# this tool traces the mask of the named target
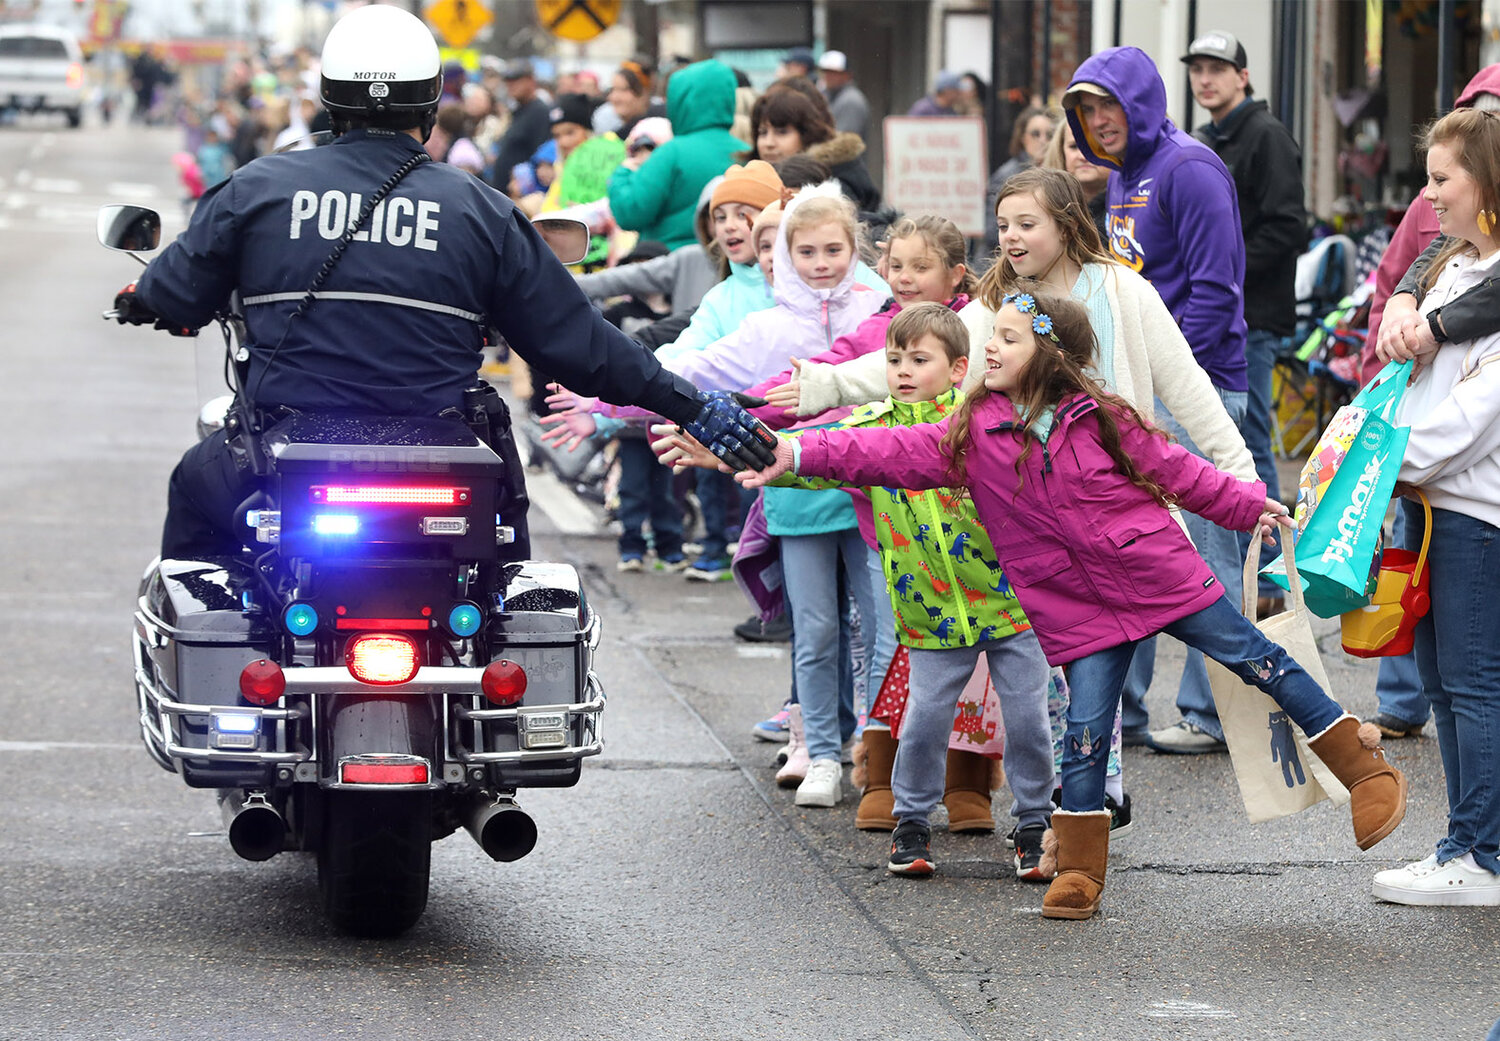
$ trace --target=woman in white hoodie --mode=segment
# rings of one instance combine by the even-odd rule
[[[1443,342],[1422,361],[1397,411],[1397,423],[1411,427],[1397,490],[1414,497],[1419,488],[1431,505],[1431,520],[1417,501],[1402,502],[1408,541],[1414,545],[1429,527],[1430,613],[1417,624],[1414,651],[1424,693],[1431,703],[1446,779],[1449,811],[1447,832],[1425,859],[1374,875],[1373,894],[1401,905],[1500,905],[1500,598],[1500,372],[1500,332],[1462,342]],[[1423,193],[1450,242],[1427,269],[1422,310],[1435,333],[1442,333],[1441,310],[1451,299],[1500,273],[1500,113],[1459,108],[1435,123],[1427,135],[1428,183]]]

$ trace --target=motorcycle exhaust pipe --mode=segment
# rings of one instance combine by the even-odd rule
[[[536,846],[538,832],[534,819],[517,805],[513,799],[503,797],[496,799],[489,796],[478,796],[470,802],[466,810],[464,823],[467,830],[488,856],[499,862],[512,862],[527,856]]]
[[[220,805],[232,849],[241,858],[252,861],[266,861],[284,849],[287,830],[285,819],[258,793],[246,797],[242,791],[230,790],[220,794]]]

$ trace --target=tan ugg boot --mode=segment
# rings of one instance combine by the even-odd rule
[[[1388,764],[1379,743],[1380,731],[1372,724],[1361,725],[1355,717],[1346,713],[1320,734],[1309,738],[1308,745],[1350,792],[1353,830],[1359,849],[1368,849],[1390,834],[1403,819],[1406,805],[1407,782],[1405,775]]]
[[[878,831],[892,831],[897,823],[893,816],[894,798],[891,786],[892,771],[898,744],[888,729],[867,728],[853,752],[855,767],[854,780],[864,789],[856,813],[856,827],[861,830]]]
[[[943,802],[948,811],[950,832],[993,832],[996,826],[991,811],[992,760],[976,752],[957,751],[950,748],[947,754],[945,791]]]
[[[1098,909],[1105,884],[1111,814],[1106,810],[1077,813],[1058,810],[1052,814],[1052,825],[1044,837],[1044,866],[1055,854],[1057,874],[1044,897],[1042,917],[1079,920],[1091,917]]]

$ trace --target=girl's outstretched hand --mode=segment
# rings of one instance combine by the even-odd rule
[[[784,438],[778,438],[775,450],[776,460],[774,464],[760,471],[742,471],[735,474],[735,480],[745,488],[754,489],[762,487],[791,470],[794,456],[793,450],[790,442]]]
[[[553,412],[562,414],[589,413],[597,411],[598,398],[578,395],[557,383],[549,383],[547,388],[553,392],[544,399]]]
[[[796,415],[800,404],[800,386],[795,374],[801,372],[802,360],[794,357],[789,360],[794,373],[793,380],[785,384],[770,389],[765,395],[765,399],[768,404],[782,408],[788,415]]]
[[[597,432],[597,424],[592,414],[586,411],[578,412],[555,413],[537,418],[540,426],[552,428],[542,434],[541,441],[545,444],[570,451],[575,451]]]
[[[670,466],[677,472],[693,467],[718,470],[727,473],[733,473],[732,468],[720,460],[696,439],[673,424],[660,424],[650,427],[651,446],[661,464]]]
[[[1278,500],[1266,498],[1265,507],[1258,521],[1255,529],[1265,544],[1270,545],[1275,544],[1275,532],[1278,525],[1290,529],[1295,525],[1286,506]]]

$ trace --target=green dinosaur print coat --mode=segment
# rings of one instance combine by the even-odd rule
[[[913,491],[887,487],[868,487],[885,575],[897,624],[897,639],[906,646],[926,650],[959,647],[1008,636],[1032,628],[999,565],[994,548],[979,521],[971,498],[950,488]],[[929,402],[905,403],[888,398],[859,408],[832,429],[846,429],[874,426],[893,427],[940,422],[962,402],[962,392],[954,389]],[[772,484],[792,487],[826,488],[843,486],[840,481],[787,474]]]

